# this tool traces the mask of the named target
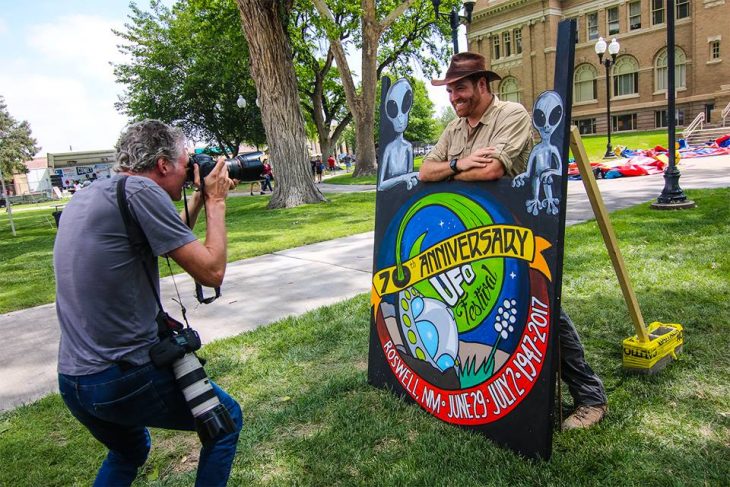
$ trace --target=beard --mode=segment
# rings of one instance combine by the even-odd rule
[[[472,95],[467,98],[463,97],[453,102],[452,105],[458,117],[466,117],[470,115],[479,105],[482,99],[482,96],[479,91],[475,89]]]

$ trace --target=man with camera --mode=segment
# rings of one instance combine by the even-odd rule
[[[159,296],[158,256],[169,256],[202,285],[220,286],[225,272],[227,239],[225,225],[226,196],[233,183],[222,158],[204,179],[197,165],[189,172],[183,132],[156,120],[146,120],[129,126],[118,141],[115,171],[120,174],[97,182],[75,195],[63,210],[54,248],[54,263],[57,287],[56,304],[61,331],[58,368],[60,393],[69,410],[109,451],[97,474],[95,485],[130,485],[146,460],[151,443],[147,427],[197,431],[203,443],[200,453],[196,485],[225,485],[229,476],[242,423],[241,409],[233,398],[208,379],[193,352],[200,343],[193,329],[164,329],[177,324],[165,314]],[[199,188],[188,203],[189,227],[171,202],[180,200],[185,179],[193,179]],[[191,231],[197,216],[204,207],[207,223],[205,242],[201,243]]]

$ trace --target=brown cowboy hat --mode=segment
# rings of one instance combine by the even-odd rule
[[[450,64],[446,72],[445,78],[441,80],[435,78],[430,82],[435,86],[441,86],[449,84],[474,74],[481,73],[485,74],[488,82],[502,79],[499,75],[486,69],[486,61],[483,55],[471,52],[464,52],[453,55]]]

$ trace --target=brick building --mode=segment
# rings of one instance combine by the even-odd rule
[[[491,87],[501,98],[520,102],[530,109],[537,95],[552,86],[556,52],[557,25],[563,19],[576,19],[578,32],[575,57],[573,120],[583,133],[606,133],[606,70],[599,62],[593,46],[601,36],[608,42],[615,37],[620,44],[620,51],[611,70],[611,101],[612,129],[616,131],[653,129],[667,126],[666,99],[667,72],[666,39],[666,0],[477,0],[467,34],[469,50],[484,54],[490,67],[504,79]],[[688,125],[700,112],[705,114],[706,122],[721,123],[721,112],[730,105],[730,1],[722,0],[675,0],[676,88],[677,126]]]

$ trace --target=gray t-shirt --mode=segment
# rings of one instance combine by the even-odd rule
[[[97,182],[77,192],[63,210],[54,247],[54,263],[56,282],[56,308],[61,330],[58,366],[58,372],[69,375],[87,375],[102,371],[118,360],[138,365],[149,362],[149,349],[158,341],[156,318],[158,308],[150,284],[141,263],[143,258],[132,251],[116,198],[116,185],[120,175]],[[157,258],[196,239],[192,232],[181,220],[168,194],[150,178],[139,176],[130,176],[125,187],[133,220],[138,222],[149,242],[152,252],[144,257],[144,262],[159,293],[159,276]]]

